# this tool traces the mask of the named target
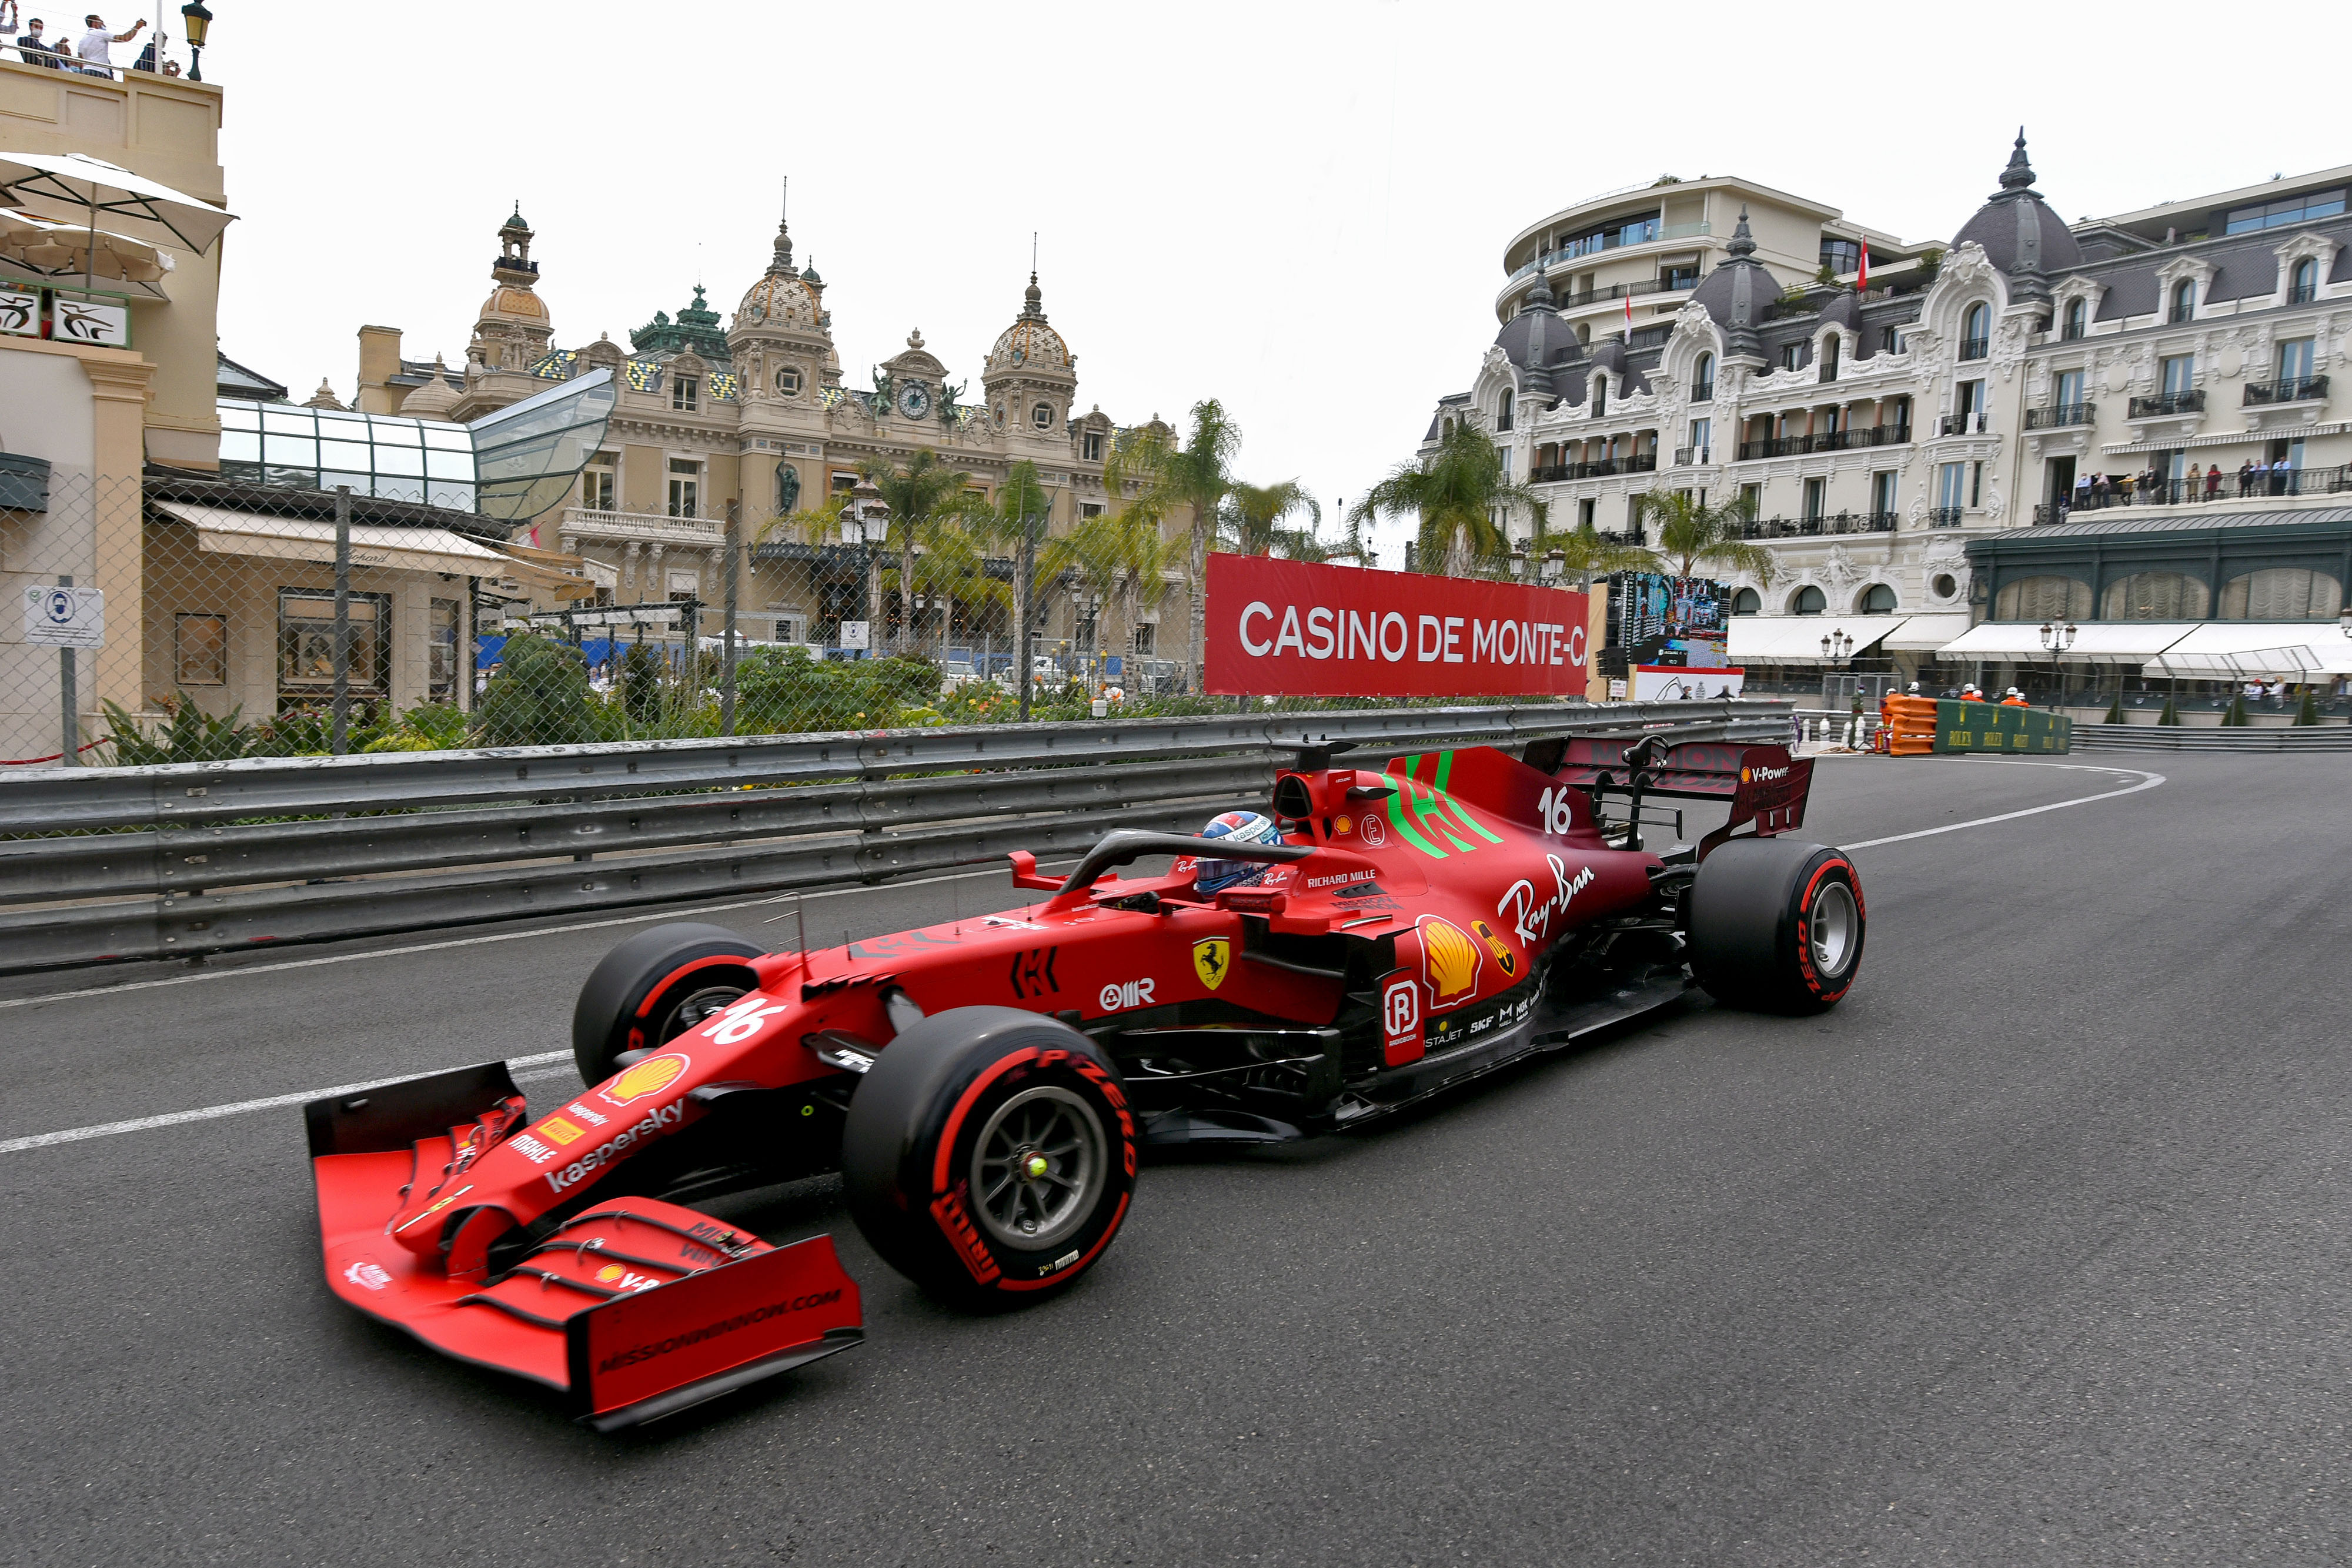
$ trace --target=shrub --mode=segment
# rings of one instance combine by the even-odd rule
[[[593,711],[585,661],[578,650],[531,633],[516,633],[505,643],[500,664],[485,688],[479,712],[480,745],[495,747],[589,743],[599,738],[597,715]]]
[[[113,762],[131,766],[234,759],[251,754],[257,737],[255,727],[240,725],[241,706],[225,716],[211,716],[184,692],[159,700],[166,720],[150,729],[112,701],[102,704],[110,733],[102,738],[111,746]]]

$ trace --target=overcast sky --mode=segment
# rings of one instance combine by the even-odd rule
[[[217,0],[205,75],[226,89],[222,152],[233,211],[219,326],[224,351],[308,395],[323,374],[349,400],[362,322],[404,328],[407,353],[461,361],[504,216],[520,201],[561,346],[625,335],[704,283],[723,316],[766,264],[785,174],[796,253],[824,274],[845,381],[859,388],[915,328],[977,399],[981,360],[1019,308],[1035,230],[1045,310],[1078,355],[1079,401],[1129,423],[1219,397],[1244,432],[1244,476],[1300,479],[1332,508],[1412,454],[1438,395],[1466,387],[1491,337],[1502,246],[1517,229],[1583,197],[1660,174],[1737,173],[1821,201],[1907,239],[1948,237],[1991,190],[2021,120],[2044,193],[2070,221],[2352,161],[2352,132],[2327,108],[2352,33],[2342,5],[2276,4],[2236,34],[2208,6],[2080,5],[1823,8],[1802,16],[1748,5],[1601,7],[1370,0],[1351,5],[873,5],[334,4]],[[1383,566],[1401,567],[1400,528],[1382,529]]]

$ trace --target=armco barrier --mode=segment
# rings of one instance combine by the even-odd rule
[[[847,883],[984,862],[1022,848],[1045,857],[1077,853],[1113,827],[1189,830],[1217,810],[1263,797],[1282,751],[1304,737],[1357,740],[1370,760],[1434,746],[1670,727],[1692,738],[1786,740],[1789,704],[1750,701],[1395,709],[537,748],[224,762],[98,770],[49,769],[0,779],[1,894],[0,972],[125,958],[175,956],[668,901]]]
[[[2040,755],[2061,754],[2069,751],[2074,725],[2070,718],[2025,706],[1939,699],[1937,705],[1935,750],[1939,753],[1991,752]]]
[[[2082,724],[2074,727],[2074,747],[2084,751],[2265,753],[2352,753],[2352,726],[2337,725],[2291,727],[2203,727],[2101,724]]]

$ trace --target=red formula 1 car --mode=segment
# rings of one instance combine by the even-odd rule
[[[532,1119],[500,1062],[307,1106],[329,1284],[343,1300],[451,1354],[551,1385],[600,1427],[639,1422],[857,1343],[858,1293],[824,1236],[779,1248],[687,1206],[703,1197],[839,1169],[854,1220],[880,1256],[930,1292],[971,1304],[1013,1304],[1066,1289],[1103,1257],[1127,1214],[1146,1145],[1276,1142],[1363,1126],[1471,1077],[1680,1002],[1694,982],[1726,1004],[1790,1012],[1829,1008],[1852,986],[1863,949],[1865,908],[1853,866],[1839,851],[1780,836],[1801,825],[1812,764],[1778,747],[1650,738],[1536,742],[1520,759],[1483,746],[1392,759],[1378,770],[1334,765],[1340,745],[1308,746],[1276,777],[1264,842],[1114,831],[1060,879],[1014,854],[1013,883],[1044,895],[1029,906],[814,951],[775,952],[715,925],[663,925],[624,940],[588,977],[572,1023],[583,1091]],[[1645,800],[1727,800],[1726,825],[1665,855],[1642,847]],[[1166,873],[1115,879],[1113,870],[1173,855]]]

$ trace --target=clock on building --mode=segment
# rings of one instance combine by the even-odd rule
[[[899,410],[907,418],[915,419],[923,417],[930,406],[930,397],[927,389],[919,383],[910,383],[901,392],[898,402]]]

